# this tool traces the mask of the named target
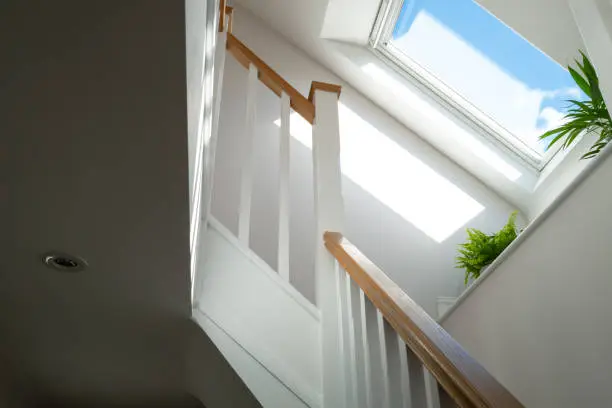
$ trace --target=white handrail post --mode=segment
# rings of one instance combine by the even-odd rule
[[[280,161],[279,184],[279,214],[278,247],[278,273],[285,281],[289,281],[290,265],[290,224],[289,226],[290,214],[289,204],[290,198],[290,98],[284,91],[281,96],[281,115],[280,138],[279,149]]]
[[[238,238],[244,245],[249,246],[251,211],[252,194],[254,171],[254,156],[253,152],[255,133],[256,105],[256,99],[258,76],[258,69],[251,63],[249,67],[246,102],[246,114],[244,132],[245,136],[244,145],[243,167],[242,165],[239,216]]]
[[[210,140],[204,145],[208,145],[207,154],[208,154],[206,162],[207,168],[205,171],[207,185],[204,204],[205,214],[205,225],[209,218],[211,210],[212,191],[214,183],[214,169],[218,136],[219,122],[220,117],[223,83],[223,78],[226,52],[227,32],[218,32],[216,41],[213,72],[214,90],[214,99],[212,120],[210,136]]]
[[[347,408],[347,377],[345,369],[345,345],[342,328],[342,309],[340,277],[336,262],[332,255],[325,250],[323,239],[324,231],[344,232],[344,212],[341,188],[340,149],[338,98],[339,89],[335,91],[318,88],[315,82],[310,92],[315,105],[315,119],[313,125],[313,158],[316,228],[316,249],[315,258],[316,297],[321,313],[321,338],[322,344],[323,392],[324,407]]]
[[[197,305],[202,289],[203,276],[197,272],[198,265],[203,262],[202,255],[206,253],[203,249],[205,238],[205,233],[210,216],[212,204],[212,193],[214,186],[214,173],[222,95],[223,85],[223,79],[226,51],[227,32],[218,32],[214,43],[215,51],[212,68],[212,77],[207,76],[203,70],[201,82],[213,81],[205,86],[213,89],[212,123],[205,123],[205,104],[202,99],[198,128],[203,135],[203,153],[204,161],[202,165],[201,176],[202,181],[199,185],[199,208],[194,209],[194,221],[197,225],[194,229],[191,247],[191,267],[193,283],[192,294],[194,304]],[[211,130],[204,129],[207,125]],[[212,45],[212,40],[207,39]]]

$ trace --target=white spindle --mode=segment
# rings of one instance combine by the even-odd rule
[[[406,350],[407,356],[409,376],[410,392],[411,405],[413,408],[422,407],[430,408],[427,403],[425,379],[424,376],[423,366],[420,360],[415,356],[411,350],[407,348]]]
[[[386,357],[388,374],[389,392],[389,404],[390,408],[403,408],[403,403],[401,366],[399,345],[398,341],[399,339],[397,334],[391,325],[387,321],[383,319],[383,325],[386,350]]]
[[[321,311],[322,358],[324,407],[344,408],[347,406],[346,395],[345,354],[340,311],[339,282],[335,258],[324,248],[323,235],[325,231],[343,232],[343,202],[341,192],[340,151],[338,107],[337,93],[320,90],[314,90],[315,120],[313,126],[313,164],[315,191],[316,239],[315,269],[317,305]]]
[[[281,118],[279,151],[280,155],[279,190],[279,219],[278,242],[278,272],[281,277],[289,282],[290,256],[290,226],[289,222],[290,216],[289,204],[290,200],[290,120],[290,98],[284,91],[281,96]]]
[[[356,354],[353,317],[352,313],[350,293],[350,277],[342,268],[338,267],[341,289],[339,295],[341,299],[341,316],[345,356],[344,356],[347,399],[347,407],[358,407],[357,396]]]
[[[352,316],[352,325],[353,339],[352,343],[354,347],[355,376],[355,380],[357,395],[358,407],[374,408],[369,403],[369,388],[368,383],[369,379],[366,376],[367,363],[366,362],[366,350],[364,326],[364,317],[362,305],[362,299],[363,293],[354,280],[348,277],[348,287],[350,302],[350,308]]]
[[[423,366],[424,381],[425,387],[425,391],[427,402],[427,408],[441,408],[441,402],[439,393],[439,389],[437,381],[429,371],[426,367]]]
[[[410,395],[410,379],[409,375],[406,345],[402,338],[397,333],[398,341],[398,352],[400,365],[401,379],[402,405],[405,408],[413,408],[411,404]]]
[[[390,388],[389,373],[387,355],[387,346],[385,338],[385,325],[384,318],[381,312],[377,309],[377,319],[378,341],[380,352],[382,371],[382,376],[381,376],[383,391],[383,397],[380,403],[380,406],[386,408],[391,408]]]
[[[386,399],[385,375],[386,371],[383,366],[383,354],[381,354],[381,338],[379,333],[378,312],[375,306],[365,296],[363,297],[364,307],[365,325],[364,330],[365,330],[368,361],[370,393],[370,407],[384,408]]]
[[[366,302],[369,303],[363,291],[359,288],[359,301],[361,321],[361,328],[362,332],[361,337],[362,344],[361,344],[364,355],[364,360],[363,364],[366,395],[368,408],[372,408],[376,407],[373,396],[373,382],[375,381],[372,377],[372,372],[369,340],[368,335],[368,321],[366,313]]]
[[[246,113],[244,133],[245,137],[243,146],[244,150],[241,179],[238,238],[247,246],[249,245],[251,209],[254,169],[254,156],[253,151],[255,132],[256,106],[256,99],[258,76],[258,70],[252,63],[249,68],[246,101]]]

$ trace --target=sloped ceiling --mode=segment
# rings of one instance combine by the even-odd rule
[[[581,38],[565,0],[475,0],[480,4],[554,59],[564,65],[573,59],[577,50],[584,48]],[[340,30],[350,32],[369,32],[371,27],[352,27],[356,24],[361,25],[375,17],[372,15],[355,18],[356,13],[373,14],[380,4],[380,0],[356,0],[349,2],[341,0],[314,0],[310,1],[290,0],[237,0],[238,3],[248,8],[278,31],[295,42],[299,47],[320,37],[328,7],[330,11],[342,7],[346,8],[344,16],[352,16],[343,20]],[[352,41],[363,44],[363,35]],[[339,32],[338,37],[343,38]]]
[[[380,0],[355,0],[351,1],[339,0],[312,0],[308,1],[294,0],[236,0],[238,4],[243,5],[301,48],[307,51],[320,41],[328,8],[337,18],[331,23],[337,25],[339,30],[333,30],[337,39],[347,39],[360,44],[364,44],[363,32],[369,33],[371,27],[354,27],[372,20],[380,3]],[[565,0],[475,0],[480,4],[554,59],[566,66],[575,57],[578,49],[584,49],[583,43],[570,11]],[[338,8],[345,8],[345,14],[339,13]],[[323,37],[329,37],[327,26]],[[351,35],[343,35],[342,31]],[[359,18],[354,17],[359,14]]]

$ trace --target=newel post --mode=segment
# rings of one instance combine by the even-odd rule
[[[342,327],[342,308],[340,292],[341,288],[340,276],[335,259],[324,247],[323,235],[325,231],[344,232],[344,208],[341,187],[339,115],[338,102],[341,87],[313,81],[309,98],[315,104],[315,117],[313,125],[313,158],[316,230],[315,276],[316,280],[316,300],[321,313],[321,325],[323,392],[324,407],[347,408],[347,381],[345,369],[345,344]]]
[[[203,71],[201,80],[204,84],[204,89],[212,89],[213,107],[207,108],[205,98],[208,94],[203,91],[200,106],[198,129],[198,134],[202,135],[204,148],[198,150],[203,159],[200,188],[198,190],[200,206],[193,215],[192,222],[197,225],[191,238],[192,297],[196,308],[202,291],[203,275],[197,271],[198,265],[204,265],[204,259],[200,259],[205,252],[204,247],[205,233],[211,212],[215,164],[223,84],[223,79],[226,51],[227,33],[223,30],[223,26],[219,26],[216,36],[207,35],[206,49],[215,48],[213,59],[206,59],[205,63],[207,67]],[[205,120],[208,114],[208,109],[212,109],[210,121]],[[206,71],[213,75],[205,75]]]

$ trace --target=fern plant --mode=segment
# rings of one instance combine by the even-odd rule
[[[479,230],[472,228],[467,229],[468,238],[467,242],[460,244],[458,250],[459,254],[456,258],[456,268],[465,269],[465,285],[467,285],[470,277],[475,279],[479,277],[483,268],[492,263],[511,242],[517,237],[516,218],[518,211],[513,211],[506,225],[500,230],[494,234],[488,235]]]
[[[540,136],[540,140],[549,139],[547,149],[559,142],[562,143],[562,148],[567,149],[576,139],[580,134],[592,132],[600,135],[598,139],[582,157],[582,159],[592,158],[599,154],[604,147],[612,140],[612,120],[608,111],[600,89],[597,73],[586,55],[581,50],[582,64],[577,59],[575,62],[580,72],[568,66],[568,69],[576,84],[584,93],[588,99],[583,101],[568,100],[569,106],[562,125],[546,132]]]

